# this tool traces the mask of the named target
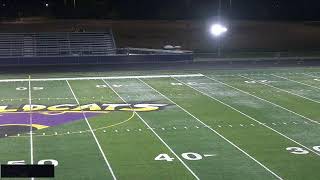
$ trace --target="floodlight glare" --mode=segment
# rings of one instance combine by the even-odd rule
[[[211,27],[210,31],[212,32],[210,33],[217,37],[220,36],[228,31],[227,27],[224,26],[220,24],[213,24]]]
[[[45,3],[45,6],[48,7],[50,5],[47,3]]]

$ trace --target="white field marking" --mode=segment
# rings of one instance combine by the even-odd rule
[[[312,75],[307,73],[302,73],[302,74],[310,77],[319,78],[319,76]]]
[[[254,121],[263,126],[269,129],[283,137],[305,148],[309,150],[315,154],[319,156],[320,156],[320,153],[313,150],[298,142],[294,140],[280,132],[270,127],[263,123],[262,123],[256,119],[245,113],[235,108],[230,105],[223,102],[215,98],[210,95],[199,90],[185,83],[178,79],[174,78],[175,79],[180,82],[185,84],[187,86],[204,95],[222,104],[239,113]]]
[[[83,110],[81,110],[84,118],[92,134],[99,149],[104,160],[107,165],[110,172],[114,180],[116,180],[117,179],[108,160],[104,152],[101,147],[99,142],[87,118],[86,115]],[[68,81],[67,79],[66,81],[71,92],[78,105],[80,105],[80,103],[77,98],[71,86]]]
[[[133,110],[134,112],[139,118],[153,133],[171,152],[183,165],[197,180],[201,180],[200,179],[189,167],[173,150],[172,149],[156,132],[150,126],[135,110]],[[119,93],[115,91],[113,87],[108,84],[104,79],[101,80],[118,96],[123,102],[128,104],[126,100],[121,97]],[[130,108],[132,108],[131,106]]]
[[[320,90],[320,87],[318,87],[311,85],[298,81],[294,80],[284,77],[272,74],[271,75],[273,76],[287,80],[293,82],[303,85],[313,88]]]
[[[34,162],[33,151],[33,131],[32,127],[33,129],[32,123],[33,125],[32,112],[32,102],[31,98],[32,100],[31,87],[31,77],[29,74],[28,80],[29,78],[28,85],[29,88],[28,92],[29,106],[30,110],[29,115],[30,131],[30,154],[31,164],[35,163]],[[31,177],[31,180],[34,180],[34,177]],[[17,135],[20,136],[20,134]]]
[[[241,92],[256,98],[263,101],[271,104],[282,109],[294,114],[303,118],[317,124],[320,124],[320,122],[313,120],[298,113],[288,109],[280,105],[279,105],[267,100],[252,94],[246,91],[240,89],[228,84],[223,82],[207,76],[203,76],[209,79],[217,82],[224,85]]]
[[[266,86],[276,89],[280,91],[282,91],[292,95],[297,96],[310,101],[320,104],[320,101],[314,100],[310,98],[300,95],[297,94],[284,89],[283,89],[273,86],[272,85],[260,82],[257,83],[259,83]],[[239,75],[239,77],[245,78],[250,80],[254,80],[254,79],[244,76]]]
[[[29,74],[29,79],[28,83],[29,89],[28,93],[29,95],[28,94],[29,102],[29,106],[30,110],[29,115],[30,133],[29,131],[30,135],[30,152],[31,164],[35,163],[34,162],[33,153],[33,131],[32,126],[33,122],[32,111],[32,102],[31,98],[32,100],[31,87],[31,80],[30,82],[31,77]]]
[[[229,77],[241,75],[247,76],[245,75],[270,75],[270,73],[235,73],[233,74],[212,74],[213,76],[220,77]],[[277,74],[285,75],[300,74],[304,74],[302,73],[291,73],[277,72]]]
[[[161,78],[178,77],[200,77],[204,75],[200,74],[184,74],[182,75],[157,75],[139,76],[124,76],[106,77],[88,77],[70,78],[51,78],[35,79],[31,79],[31,81],[61,81],[82,80],[94,80],[113,79],[135,79],[139,78],[144,79]],[[0,80],[0,82],[18,82],[29,81],[29,79],[3,79],[5,80]]]
[[[217,155],[215,154],[205,154],[202,156],[207,157],[213,157]]]
[[[150,88],[152,89],[159,94],[169,101],[174,104],[186,113],[192,117],[204,126],[209,129],[221,138],[230,144],[244,154],[252,160],[254,161],[266,170],[279,179],[283,179],[281,177],[272,171],[267,167],[261,163],[253,157],[239,147],[235,144],[226,138],[218,132],[212,128],[208,125],[203,122],[198,118],[182,107],[176,103],[168,97],[163,94],[142,80],[140,78],[139,80]],[[180,82],[184,84],[184,83],[180,81]],[[220,124],[219,126],[221,127]]]

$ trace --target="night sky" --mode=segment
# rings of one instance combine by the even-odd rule
[[[218,15],[218,4],[219,0],[76,0],[76,5],[74,9],[73,0],[0,0],[0,17],[50,16],[61,18],[96,18],[119,19],[200,19],[212,17]],[[320,0],[255,0],[222,0],[222,6],[221,15],[234,19],[272,20],[320,20]],[[48,7],[44,6],[48,2]],[[232,1],[232,6],[229,5]]]

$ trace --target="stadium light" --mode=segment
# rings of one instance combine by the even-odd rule
[[[47,3],[44,4],[46,5],[44,6],[49,7],[49,4]]]
[[[213,36],[218,37],[224,34],[228,31],[228,28],[225,26],[221,24],[217,23],[215,24],[214,24],[211,26],[210,31]]]

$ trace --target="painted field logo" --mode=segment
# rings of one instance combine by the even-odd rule
[[[115,104],[91,103],[82,105],[74,104],[67,104],[49,105],[51,106],[36,104],[25,104],[18,106],[0,105],[0,137],[4,137],[21,133],[29,132],[30,128],[30,113],[32,113],[32,127],[34,130],[43,129],[50,127],[57,126],[73,122],[84,119],[82,112],[85,112],[87,119],[98,115],[117,111],[138,112],[148,112],[160,110],[169,105],[167,104],[154,104],[150,103],[132,104]]]

